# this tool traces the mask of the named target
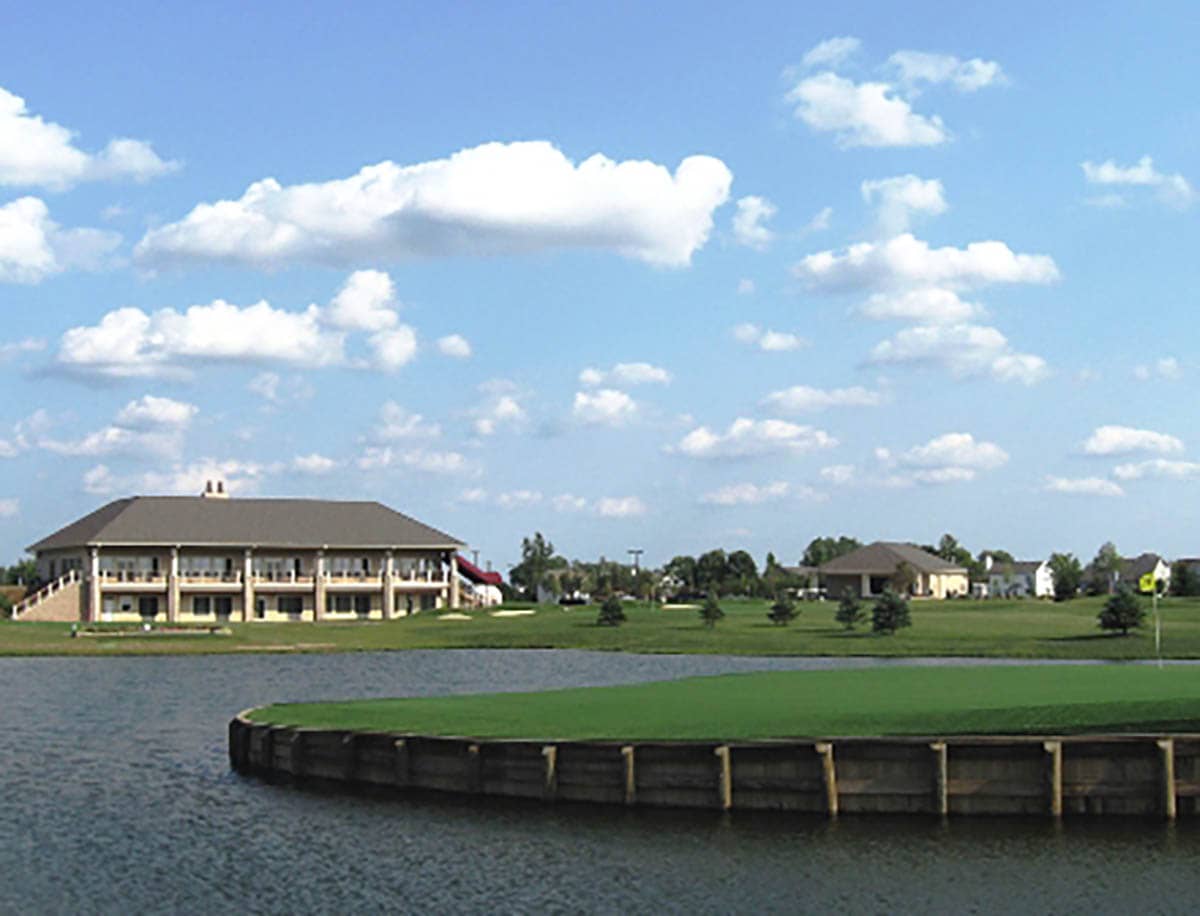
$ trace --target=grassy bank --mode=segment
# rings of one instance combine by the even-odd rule
[[[472,611],[468,620],[443,620],[430,612],[391,622],[231,624],[231,635],[208,638],[170,636],[69,639],[69,624],[0,623],[0,655],[335,651],[443,648],[569,648],[658,653],[714,653],[766,655],[979,656],[1134,659],[1153,655],[1152,626],[1126,638],[1101,633],[1096,622],[1102,599],[1080,599],[1062,604],[1031,600],[912,602],[912,627],[891,637],[875,636],[867,629],[846,633],[834,620],[836,602],[801,603],[801,616],[788,627],[776,627],[766,619],[766,601],[722,601],[727,616],[711,631],[704,628],[694,610],[664,610],[643,605],[627,605],[628,623],[618,628],[596,627],[596,607],[542,607],[528,617],[495,617]],[[1200,599],[1167,599],[1162,602],[1166,657],[1200,658]]]
[[[996,734],[1166,731],[1200,731],[1200,672],[1189,667],[1117,666],[1044,666],[1005,668],[914,668],[811,672],[775,672],[721,676],[630,686],[526,693],[277,705],[254,712],[252,719],[286,725],[496,738],[595,739],[743,739],[815,736]]]

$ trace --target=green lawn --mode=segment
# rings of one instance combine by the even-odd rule
[[[767,601],[722,601],[727,617],[710,631],[703,628],[695,610],[662,610],[642,605],[627,605],[628,623],[618,628],[596,627],[596,607],[541,607],[533,617],[497,618],[475,611],[467,621],[447,621],[430,612],[391,622],[232,624],[232,636],[170,638],[68,639],[69,624],[0,623],[0,654],[85,654],[383,650],[429,648],[570,648],[659,653],[716,653],[764,655],[997,656],[1040,658],[1146,658],[1153,654],[1152,627],[1126,638],[1101,633],[1096,622],[1102,599],[1081,599],[1061,604],[1031,600],[912,602],[912,627],[892,637],[873,636],[868,629],[846,634],[834,621],[836,602],[801,603],[801,616],[788,627],[775,627],[766,619]],[[1166,657],[1200,658],[1200,599],[1167,599],[1162,602]]]
[[[1189,666],[1105,666],[898,668],[849,671],[753,673],[618,687],[574,689],[547,692],[277,705],[255,711],[252,719],[287,725],[487,738],[724,740],[818,736],[992,734],[1167,731],[1200,731],[1200,670]]]

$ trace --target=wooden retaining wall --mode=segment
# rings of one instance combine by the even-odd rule
[[[1200,735],[1140,736],[890,738],[714,743],[684,742],[554,742],[435,737],[402,734],[304,729],[252,723],[243,713],[229,723],[230,764],[240,773],[265,777],[539,800],[708,809],[777,810],[820,814],[1063,815],[1151,815],[1171,818],[1200,814]]]

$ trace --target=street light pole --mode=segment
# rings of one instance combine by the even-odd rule
[[[627,552],[631,555],[632,559],[633,570],[635,575],[639,572],[639,561],[640,555],[644,553],[644,549],[636,548],[638,549],[628,549]]]

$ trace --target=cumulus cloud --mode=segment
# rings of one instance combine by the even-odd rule
[[[360,270],[354,272],[334,297],[324,315],[325,322],[333,328],[377,332],[394,327],[398,322],[394,286],[389,274],[376,270]]]
[[[20,511],[20,504],[18,499],[14,498],[2,498],[0,501],[0,518],[13,518],[19,515]]]
[[[737,295],[753,295],[756,290],[756,283],[751,279],[747,278],[743,278],[739,280],[737,287]]]
[[[555,511],[562,512],[578,512],[585,511],[589,505],[587,498],[568,493],[556,495],[552,500],[552,505]]]
[[[1096,428],[1083,444],[1083,450],[1086,454],[1105,456],[1131,454],[1141,452],[1146,453],[1169,454],[1182,452],[1184,448],[1183,442],[1175,436],[1154,431],[1117,425],[1104,425]]]
[[[766,352],[788,352],[798,350],[808,346],[810,342],[795,333],[764,329],[752,323],[743,323],[735,326],[732,333],[735,339],[744,344],[755,347]]]
[[[748,482],[731,484],[706,493],[700,497],[700,503],[722,506],[755,505],[781,501],[790,498],[817,500],[821,498],[821,494],[807,486],[794,486],[784,481],[776,481],[761,485]]]
[[[777,213],[777,207],[768,200],[759,196],[746,196],[736,201],[736,210],[732,218],[732,223],[734,238],[739,244],[759,250],[765,250],[774,238],[774,233],[764,224]]]
[[[936,179],[923,179],[911,174],[887,178],[862,181],[860,191],[865,202],[876,209],[876,220],[881,233],[889,237],[908,231],[911,227],[915,217],[919,215],[940,215],[948,209],[941,181]]]
[[[899,82],[909,87],[918,87],[922,84],[947,84],[960,92],[969,93],[990,86],[1004,84],[1007,79],[999,63],[978,58],[964,60],[952,55],[906,50],[894,52],[886,63],[896,71]]]
[[[500,508],[507,509],[523,508],[540,503],[543,498],[543,493],[532,490],[523,489],[499,494],[496,498],[496,503]]]
[[[1038,356],[1015,351],[1001,332],[993,327],[963,324],[910,327],[902,330],[892,337],[877,344],[870,353],[868,361],[873,364],[911,365],[944,368],[957,377],[987,375],[999,381],[1032,385],[1044,379],[1048,372],[1045,360]]]
[[[437,475],[462,475],[477,473],[477,468],[460,452],[431,450],[421,447],[368,446],[358,458],[355,464],[362,470],[376,470],[397,469]]]
[[[410,411],[395,401],[390,400],[383,403],[369,438],[374,441],[385,442],[437,439],[442,431],[438,423],[426,421],[421,414]]]
[[[781,411],[792,413],[818,411],[840,407],[874,407],[882,405],[885,399],[880,392],[857,386],[843,388],[825,389],[802,385],[797,385],[770,393],[764,400],[765,403]]]
[[[1200,477],[1200,463],[1180,460],[1160,459],[1118,465],[1113,472],[1116,477],[1122,480],[1135,480],[1153,477],[1176,479],[1187,479]]]
[[[708,459],[739,458],[770,454],[800,454],[835,447],[838,441],[823,430],[778,419],[755,420],[748,418],[736,418],[725,432],[715,432],[706,426],[700,426],[686,434],[675,447],[678,452],[688,457]]]
[[[1008,454],[993,442],[977,441],[971,433],[947,433],[932,439],[926,444],[909,449],[900,456],[900,464],[911,467],[940,469],[949,468],[960,468],[974,470],[988,470],[998,468],[1008,461]]]
[[[576,392],[572,410],[573,416],[583,423],[619,427],[630,421],[636,416],[638,408],[634,399],[624,392],[609,388],[602,388],[594,391]]]
[[[254,492],[264,478],[277,471],[279,467],[231,459],[222,460],[205,458],[189,463],[176,463],[167,468],[124,475],[114,473],[104,464],[95,466],[83,474],[83,489],[90,494],[105,496],[117,494],[197,495],[203,492],[207,482],[218,479],[223,480],[227,491],[234,495]]]
[[[590,388],[605,385],[628,387],[645,384],[668,384],[672,378],[671,373],[666,369],[644,362],[633,362],[629,363],[618,363],[608,370],[588,367],[581,371],[579,378],[580,384]]]
[[[824,480],[835,485],[842,486],[852,483],[857,478],[857,472],[854,465],[844,464],[821,467],[818,475]]]
[[[0,206],[0,282],[36,284],[50,276],[72,268],[94,270],[102,268],[121,241],[120,235],[107,231],[89,228],[64,229],[51,219],[46,204],[36,197],[23,197]],[[3,147],[0,141],[0,156]]]
[[[549,142],[487,143],[440,159],[406,166],[387,161],[362,168],[355,176],[326,182],[286,187],[271,177],[252,184],[239,199],[199,204],[184,219],[149,231],[134,250],[139,263],[152,268],[214,261],[259,267],[301,263],[347,266],[366,260],[397,261],[420,257],[505,254],[567,248],[603,249],[660,266],[685,267],[711,233],[714,210],[727,200],[733,175],[721,160],[707,156],[688,156],[673,172],[648,160],[616,162],[598,153],[576,165]]]
[[[99,153],[88,153],[75,146],[72,131],[31,112],[22,98],[0,87],[0,186],[39,186],[54,190],[62,190],[83,181],[122,178],[144,181],[177,169],[180,163],[162,160],[147,142],[126,138],[113,139]]]
[[[1145,155],[1132,166],[1121,166],[1111,159],[1098,163],[1084,161],[1081,165],[1086,181],[1090,184],[1106,186],[1140,186],[1154,189],[1161,202],[1178,209],[1187,209],[1197,200],[1197,191],[1184,176],[1178,173],[1170,174],[1160,172],[1154,165],[1152,157]],[[1125,200],[1118,195],[1107,205],[1118,205]]]
[[[1022,283],[1045,284],[1059,280],[1059,272],[1052,258],[1045,255],[1015,253],[1001,241],[970,242],[965,248],[945,247],[932,249],[927,242],[905,233],[885,241],[856,243],[841,251],[827,250],[806,256],[792,268],[794,275],[819,292],[834,292],[873,289],[939,287],[961,290],[999,283]]]
[[[198,412],[196,405],[168,398],[148,395],[127,403],[117,414],[111,424],[75,439],[64,440],[51,438],[48,434],[38,435],[34,444],[38,447],[59,455],[94,457],[112,455],[123,455],[136,458],[147,455],[173,457],[181,454],[185,432]]]
[[[892,320],[911,321],[920,324],[960,324],[983,315],[985,311],[981,304],[964,300],[952,290],[931,287],[872,294],[857,310],[858,314],[874,320]]]
[[[638,517],[646,514],[648,508],[638,497],[630,496],[623,497],[603,497],[597,500],[594,507],[595,514],[602,518],[625,518]]]
[[[40,352],[46,348],[46,341],[36,338],[26,338],[8,343],[0,343],[0,364],[16,360],[23,355]]]
[[[140,399],[127,403],[116,415],[115,422],[119,425],[132,429],[138,429],[172,427],[187,427],[198,412],[198,408],[192,404],[165,397],[146,395]]]
[[[861,47],[861,42],[858,38],[851,36],[841,36],[824,40],[809,50],[803,57],[803,65],[810,68],[836,66],[857,52]]]
[[[787,101],[795,105],[794,115],[815,131],[834,133],[837,144],[842,148],[932,146],[946,142],[950,137],[940,117],[915,113],[909,101],[896,93],[894,85],[884,82],[856,82],[827,71],[809,76],[797,83],[786,96]]]
[[[502,428],[519,426],[528,419],[528,414],[521,402],[523,396],[516,386],[506,380],[494,380],[479,387],[484,399],[472,412],[474,432],[480,436],[491,436]]]
[[[338,467],[338,462],[318,453],[313,453],[306,455],[298,455],[294,457],[291,466],[293,470],[299,473],[311,475],[322,475],[330,473]]]
[[[472,346],[466,338],[458,334],[453,334],[440,337],[437,341],[438,350],[442,355],[459,359],[469,358],[472,354]]]
[[[1049,476],[1045,479],[1043,487],[1044,491],[1074,495],[1120,497],[1125,495],[1124,490],[1117,484],[1104,478],[1093,477],[1070,478]]]
[[[1179,361],[1174,357],[1164,357],[1159,359],[1153,365],[1139,365],[1134,368],[1133,373],[1136,378],[1143,381],[1148,380],[1155,376],[1169,380],[1178,380],[1182,373]]]

